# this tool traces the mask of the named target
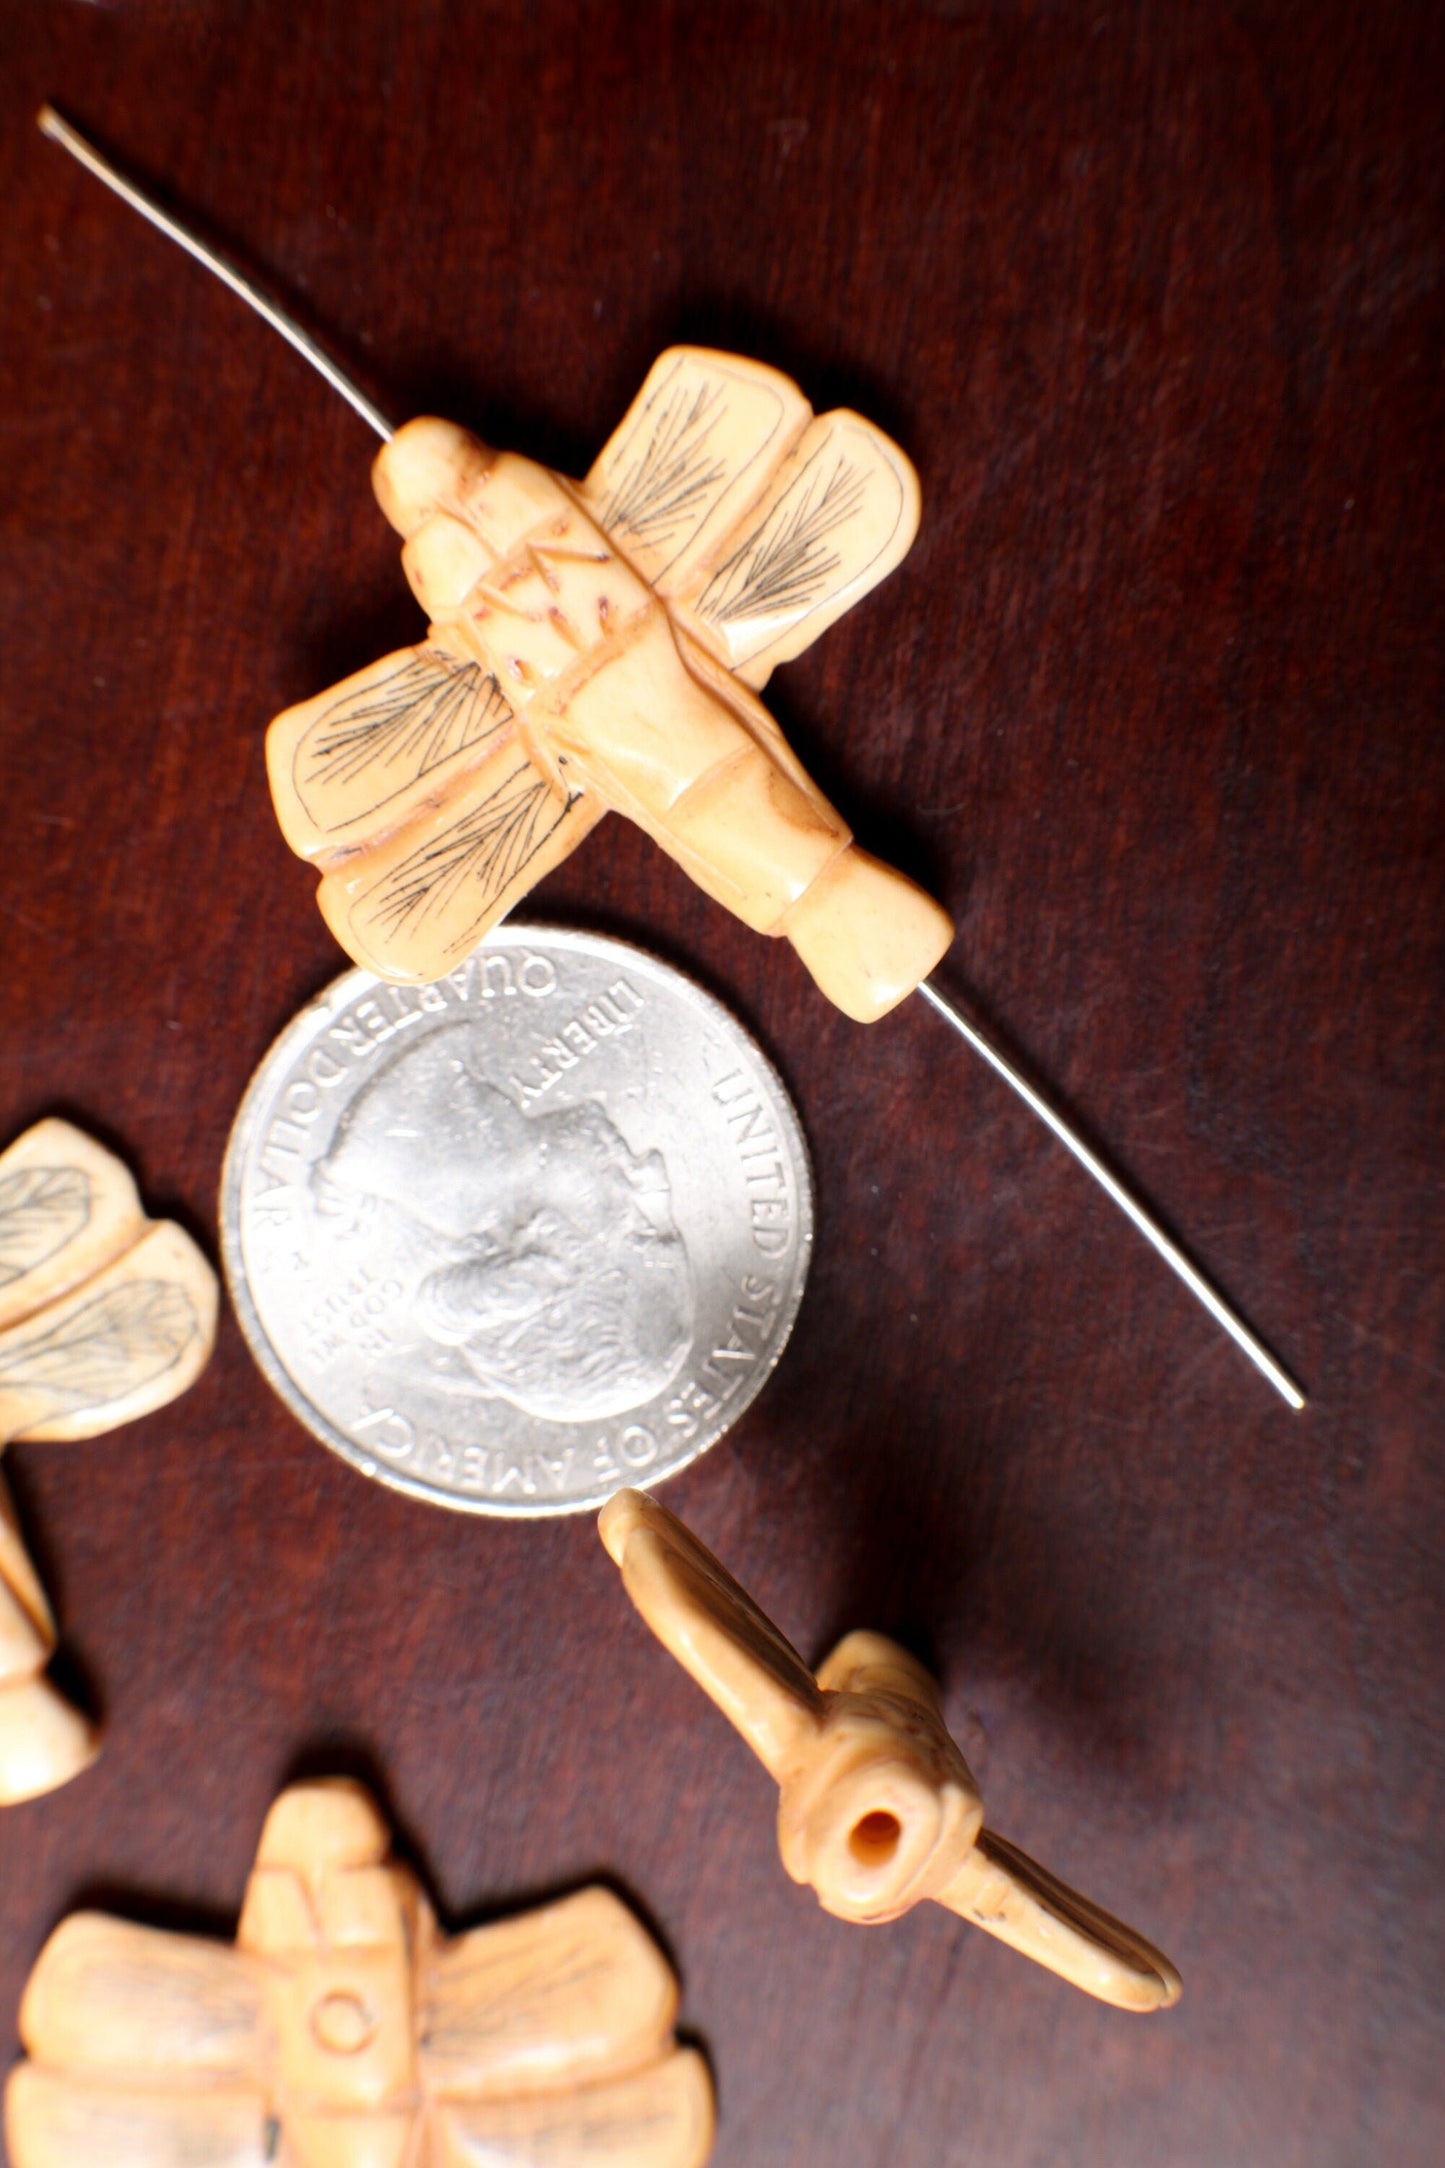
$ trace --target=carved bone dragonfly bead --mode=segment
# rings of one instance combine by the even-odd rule
[[[902,1000],[937,962],[953,937],[949,917],[910,882],[861,851],[755,694],[776,664],[799,653],[900,562],[917,532],[920,492],[910,463],[880,430],[846,410],[817,417],[789,378],[752,361],[689,347],[663,353],[622,425],[580,486],[434,418],[409,421],[380,450],[372,476],[380,506],[404,539],[405,574],[431,620],[428,637],[276,719],[267,746],[272,793],[287,842],[322,866],[321,910],[354,960],[392,980],[429,981],[453,966],[611,808],[637,821],[709,893],[757,931],[788,937],[825,993],[853,1018],[872,1021]]]
[[[174,1223],[147,1220],[128,1171],[112,1154],[66,1122],[48,1119],[26,1132],[0,1156],[0,1454],[11,1440],[79,1440],[103,1434],[180,1396],[204,1367],[214,1340],[218,1295],[215,1275],[191,1239]],[[0,1478],[0,1806],[53,1790],[86,1767],[98,1750],[94,1729],[43,1676],[58,1639],[52,1614],[23,1544],[6,1488]]]
[[[603,1508],[599,1528],[630,1598],[655,1635],[724,1713],[780,1786],[778,1841],[784,1867],[794,1881],[813,1887],[824,1910],[844,1920],[871,1925],[895,1919],[924,1899],[933,1899],[1100,2000],[1140,2013],[1171,2006],[1180,1997],[1180,1978],[1169,1960],[1131,1929],[1059,1881],[1013,1845],[985,1828],[982,1803],[967,1764],[945,1728],[936,1683],[913,1657],[881,1633],[853,1632],[844,1639],[814,1675],[784,1636],[685,1525],[649,1495],[624,1489]]]
[[[84,1912],[65,1920],[43,1949],[22,1999],[19,2028],[29,2058],[11,2073],[5,2096],[6,2137],[13,2168],[331,2168],[703,2168],[713,2139],[712,2089],[702,2056],[674,2042],[677,1985],[654,1943],[618,1898],[600,1886],[451,1939],[442,1934],[414,1873],[392,1859],[389,1832],[369,1794],[347,1779],[292,1786],[271,1807],[244,1900],[235,1948]]]

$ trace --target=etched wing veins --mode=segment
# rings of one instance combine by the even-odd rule
[[[388,877],[370,915],[389,934],[446,907],[464,883],[475,881],[482,891],[476,911],[479,917],[524,870],[577,801],[577,793],[560,801],[549,784],[524,760],[488,796],[469,809],[463,818],[404,858]],[[470,946],[470,936],[464,933],[452,947]]]
[[[719,624],[732,624],[756,617],[801,613],[819,602],[844,560],[827,541],[861,506],[867,482],[859,467],[840,454],[828,474],[823,473],[820,453],[808,462],[790,489],[761,523],[711,576],[696,605],[701,615]]]
[[[406,782],[419,778],[458,752],[485,741],[511,720],[512,711],[495,678],[477,662],[457,660],[434,648],[420,648],[398,668],[360,694],[349,694],[324,713],[309,744],[305,784],[312,787],[350,783],[370,765],[404,769]]]
[[[708,439],[724,410],[724,388],[715,382],[702,384],[690,394],[678,389],[662,401],[654,423],[639,452],[626,461],[602,509],[601,522],[610,531],[655,546],[665,545],[673,536],[679,523],[704,504],[728,474],[725,461],[711,452]]]
[[[14,1389],[39,1389],[51,1393],[62,1406],[73,1409],[97,1406],[139,1388],[175,1365],[198,1332],[198,1317],[186,1289],[174,1280],[136,1279],[86,1301],[48,1329],[22,1336],[17,1344],[0,1351],[0,1380]]]
[[[0,1287],[8,1286],[57,1254],[85,1228],[91,1216],[90,1183],[82,1168],[73,1167],[23,1169],[0,1180]]]

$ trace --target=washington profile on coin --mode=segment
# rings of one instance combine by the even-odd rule
[[[689,1350],[694,1303],[688,1253],[673,1219],[666,1169],[657,1150],[637,1159],[597,1101],[526,1113],[469,1066],[469,1027],[461,1021],[402,1051],[361,1089],[312,1177],[318,1209],[369,1249],[400,1218],[434,1263],[406,1291],[411,1315],[422,1336],[455,1353],[477,1393],[555,1422],[606,1417],[627,1412],[672,1382]],[[445,1160],[434,1153],[438,1134],[453,1140]]]
[[[630,946],[589,934],[509,927],[434,986],[396,987],[354,970],[295,1021],[262,1063],[235,1123],[222,1190],[223,1250],[238,1314],[262,1368],[300,1420],[367,1474],[451,1507],[520,1516],[588,1510],[642,1472],[659,1481],[711,1445],[748,1405],[780,1357],[802,1295],[812,1240],[811,1175],[797,1118],[775,1072],[734,1018],[680,974]]]

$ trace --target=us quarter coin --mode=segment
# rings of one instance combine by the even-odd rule
[[[221,1196],[222,1250],[235,1308],[259,1366],[296,1417],[365,1475],[445,1507],[509,1517],[594,1510],[621,1485],[667,1478],[711,1446],[748,1406],[780,1358],[801,1301],[812,1246],[812,1184],[805,1139],[779,1077],[732,1015],[682,975],[632,946],[592,934],[506,925],[449,975],[427,986],[393,986],[360,969],[343,976],[281,1035],[253,1077],[231,1133]]]

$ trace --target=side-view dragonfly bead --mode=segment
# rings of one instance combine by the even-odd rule
[[[172,1222],[147,1219],[128,1171],[112,1154],[66,1122],[47,1118],[0,1154],[0,1454],[11,1441],[91,1439],[166,1404],[186,1390],[206,1363],[214,1340],[218,1295],[215,1274],[188,1235]],[[0,1807],[55,1789],[85,1768],[98,1750],[95,1730],[44,1676],[58,1639],[51,1610],[23,1544],[5,1485],[0,1478]]]
[[[780,1786],[778,1837],[783,1866],[795,1882],[813,1887],[825,1911],[861,1925],[893,1921],[925,1898],[934,1900],[1102,2001],[1139,2013],[1170,2007],[1182,1992],[1177,1970],[1153,1945],[985,1827],[982,1802],[967,1763],[944,1725],[937,1685],[922,1665],[889,1638],[875,1632],[850,1632],[814,1675],[780,1631],[682,1522],[649,1495],[624,1489],[600,1514],[600,1531],[630,1598],[652,1631],[732,1723]]]

